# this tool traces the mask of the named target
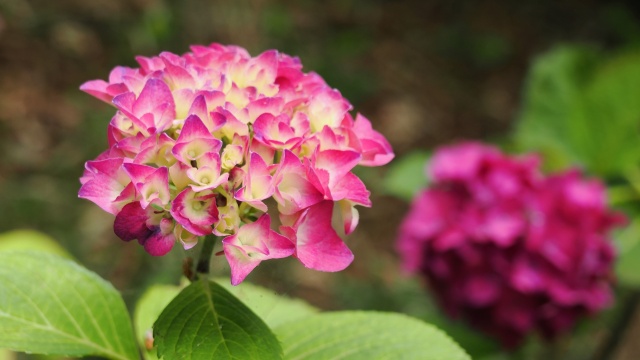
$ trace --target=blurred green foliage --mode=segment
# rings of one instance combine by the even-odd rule
[[[517,127],[516,138],[522,149],[540,151],[545,155],[545,163],[549,169],[559,169],[579,165],[592,174],[610,178],[615,178],[638,166],[640,158],[640,149],[637,145],[640,132],[640,104],[638,91],[640,82],[640,51],[634,50],[626,51],[610,56],[588,47],[564,46],[547,53],[536,60],[528,77],[522,113]]]
[[[388,172],[384,179],[384,188],[387,193],[403,199],[410,202],[418,192],[420,190],[426,187],[428,183],[425,166],[430,155],[430,153],[423,151],[416,151],[406,155],[401,158],[396,160],[389,165]]]

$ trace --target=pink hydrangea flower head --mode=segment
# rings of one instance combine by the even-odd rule
[[[192,46],[191,52],[181,55],[165,52],[153,57],[137,56],[138,68],[116,67],[106,80],[93,80],[81,85],[82,90],[115,107],[115,113],[108,126],[108,149],[86,165],[79,196],[92,201],[106,211],[115,215],[114,231],[124,241],[136,240],[153,256],[165,255],[178,241],[187,249],[196,245],[199,237],[214,234],[221,237],[225,256],[230,265],[233,285],[238,284],[263,260],[295,256],[307,267],[323,271],[340,271],[351,263],[353,255],[331,225],[333,211],[341,213],[346,234],[354,231],[358,221],[356,205],[371,206],[368,189],[352,171],[356,165],[382,166],[395,156],[388,142],[361,114],[350,115],[351,104],[316,73],[304,73],[299,59],[270,49],[254,58],[241,47],[212,44],[208,46]],[[267,213],[278,213],[281,226],[276,232],[277,225]]]
[[[539,160],[534,156],[514,157],[503,154],[497,148],[470,142],[441,148],[434,155],[427,170],[433,182],[429,188],[418,194],[401,226],[396,244],[405,270],[425,276],[438,301],[449,315],[465,319],[474,326],[495,337],[507,348],[517,347],[528,334],[537,331],[550,340],[567,330],[582,316],[597,313],[612,303],[612,269],[615,253],[608,232],[625,221],[623,216],[610,210],[606,204],[604,187],[598,180],[587,180],[576,170],[546,177],[538,170]]]

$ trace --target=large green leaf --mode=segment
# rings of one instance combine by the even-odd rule
[[[592,172],[602,176],[617,175],[637,164],[640,159],[640,149],[637,145],[640,122],[640,102],[637,98],[637,89],[640,83],[640,52],[621,53],[607,59],[591,48],[575,47],[561,47],[537,59],[528,77],[523,111],[517,128],[516,137],[521,147],[527,150],[535,150],[543,152],[550,167],[556,169],[575,164],[582,165]]]
[[[274,330],[282,342],[285,353],[285,359],[294,360],[364,359],[395,359],[448,360],[466,360],[471,358],[459,346],[444,333],[433,326],[402,314],[353,311],[344,312],[323,313],[281,325]]]
[[[0,234],[0,251],[25,250],[35,250],[55,254],[64,257],[71,258],[67,251],[53,239],[47,235],[37,231],[25,229],[19,229]]]
[[[199,360],[214,359],[282,359],[282,350],[278,341],[266,324],[246,306],[222,287],[214,282],[204,279],[194,282],[179,293],[167,306],[154,325],[153,334],[159,357],[167,359],[195,359]]]
[[[127,310],[118,292],[108,283],[93,273],[71,261],[53,255],[37,252],[7,251],[0,253],[0,347],[24,352],[75,356],[98,355],[113,359],[138,359],[138,354]]]
[[[232,286],[228,279],[218,279],[217,282],[239,299],[261,318],[271,329],[283,323],[295,320],[312,315],[318,312],[316,308],[299,299],[292,299],[288,297],[276,294],[271,290],[244,282],[237,286]]]

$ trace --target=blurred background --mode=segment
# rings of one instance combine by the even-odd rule
[[[384,169],[362,169],[359,174],[372,192],[373,209],[361,209],[361,224],[347,242],[357,258],[343,273],[329,274],[308,271],[295,260],[263,263],[248,279],[283,294],[302,298],[322,309],[372,309],[404,312],[441,326],[476,359],[635,359],[640,358],[640,315],[633,319],[640,273],[640,261],[626,260],[615,307],[601,316],[581,323],[575,331],[551,346],[534,338],[515,353],[503,353],[496,343],[440,315],[419,279],[402,275],[394,246],[397,227],[408,208],[408,198],[427,181],[420,175],[429,151],[439,145],[462,139],[492,140],[517,151],[533,149],[546,151],[553,170],[574,163],[618,186],[615,194],[628,212],[638,211],[627,165],[638,165],[637,135],[640,128],[640,76],[640,58],[636,51],[640,42],[640,2],[603,2],[592,0],[455,1],[413,0],[244,0],[240,1],[172,0],[0,0],[0,234],[15,229],[34,229],[54,238],[83,264],[115,284],[131,306],[149,283],[178,283],[183,257],[193,255],[176,248],[163,259],[151,259],[138,245],[122,243],[112,232],[113,217],[89,202],[76,198],[84,163],[106,149],[106,126],[115,110],[77,89],[84,81],[107,77],[114,65],[137,66],[133,57],[167,51],[183,54],[191,44],[223,43],[244,46],[254,56],[271,47],[301,58],[305,71],[315,71],[336,88],[390,140],[398,158]],[[599,91],[623,110],[619,133],[627,136],[625,145],[612,132],[610,142],[591,147],[600,137],[574,136],[568,146],[557,146],[566,137],[554,128],[564,113],[546,117],[548,123],[536,122],[535,101],[553,102],[566,113],[573,111],[558,87],[538,87],[538,78],[570,82],[578,90],[588,86],[597,73],[612,71],[599,77],[627,81],[621,88],[615,83]],[[633,253],[638,231],[626,232],[620,248]],[[213,263],[219,275],[229,270],[223,257]],[[626,154],[624,164],[611,164],[617,152]],[[609,117],[584,120],[606,125],[614,122]],[[629,73],[614,74],[618,67]]]

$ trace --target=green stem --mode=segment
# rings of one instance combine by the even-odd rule
[[[210,268],[210,264],[211,258],[217,237],[218,236],[211,235],[204,237],[200,255],[200,256],[196,265],[196,279],[198,274],[202,274],[206,275],[209,274]]]

